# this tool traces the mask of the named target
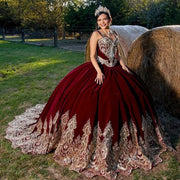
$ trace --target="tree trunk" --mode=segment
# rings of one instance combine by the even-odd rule
[[[2,39],[5,40],[5,28],[3,26],[2,31]]]
[[[21,32],[22,41],[24,44],[25,40],[25,36],[24,29],[22,29]]]
[[[57,47],[58,45],[57,33],[57,29],[55,25],[54,30],[54,47]]]
[[[63,27],[63,37],[61,38],[65,39],[66,35],[65,31],[65,27]]]

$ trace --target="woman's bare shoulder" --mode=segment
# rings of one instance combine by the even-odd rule
[[[99,34],[98,30],[97,30],[93,31],[93,32],[91,36],[91,40],[93,37],[93,39],[97,39],[97,40],[101,38],[100,34]]]

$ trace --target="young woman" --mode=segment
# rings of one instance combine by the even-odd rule
[[[140,168],[147,170],[150,169],[161,161],[160,154],[168,148],[163,139],[152,102],[152,98],[141,79],[124,64],[119,49],[119,44],[118,35],[109,28],[112,20],[109,10],[105,7],[100,6],[95,13],[99,29],[93,32],[90,41],[90,50],[91,62],[87,62],[79,66],[73,70],[63,79],[60,82],[53,92],[46,105],[37,105],[27,110],[22,115],[18,116],[10,123],[6,133],[6,138],[11,141],[13,147],[20,147],[23,153],[44,154],[55,150],[54,155],[54,160],[61,165],[69,165],[70,169],[84,174],[88,177],[92,177],[96,175],[104,176],[108,179],[115,179],[118,173],[125,175],[129,175],[133,169]]]

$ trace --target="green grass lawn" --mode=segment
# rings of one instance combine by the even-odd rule
[[[0,179],[25,179],[43,179],[43,177],[48,177],[53,179],[54,175],[49,169],[53,169],[57,166],[52,159],[53,154],[43,155],[42,156],[26,155],[22,154],[19,149],[12,149],[10,142],[4,139],[5,130],[9,121],[13,120],[14,116],[22,113],[25,109],[38,103],[45,103],[55,87],[62,78],[71,70],[80,64],[84,61],[84,55],[83,53],[67,51],[49,47],[39,47],[20,43],[16,43],[5,41],[0,41],[0,112]],[[70,172],[63,168],[61,174],[67,174]],[[67,177],[76,177],[78,173],[72,173]]]
[[[20,149],[12,149],[9,141],[4,138],[8,122],[12,121],[15,115],[18,115],[24,112],[26,108],[30,107],[38,103],[45,103],[48,99],[53,90],[61,79],[71,70],[80,64],[84,62],[84,53],[68,51],[50,47],[41,47],[19,43],[4,41],[0,41],[0,179],[16,180],[17,179],[42,179],[77,180],[85,180],[85,177],[69,170],[65,167],[61,167],[53,161],[53,153],[42,155],[22,154]],[[178,172],[179,163],[177,161],[174,154],[170,152],[163,153],[164,161],[158,167],[153,169],[153,171],[145,172],[141,170],[135,170],[130,177],[123,179],[138,179],[152,179],[180,179]],[[104,178],[98,178],[99,180]]]
[[[45,46],[52,46],[50,47],[54,46],[54,42],[53,38],[33,38],[25,37],[25,43],[34,45]],[[71,43],[81,44],[85,45],[87,41],[88,40],[78,40],[73,37],[66,37],[66,39],[59,38],[58,41],[58,46],[63,47],[63,45],[65,45]],[[17,34],[18,35],[6,35],[5,38],[7,41],[16,42],[21,42],[22,40],[21,35]],[[0,34],[0,39],[2,39],[2,37]]]

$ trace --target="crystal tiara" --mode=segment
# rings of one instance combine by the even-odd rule
[[[109,14],[109,17],[111,17],[111,15],[109,9],[107,9],[107,8],[100,5],[95,11],[95,16],[96,16],[101,12],[105,12]]]

